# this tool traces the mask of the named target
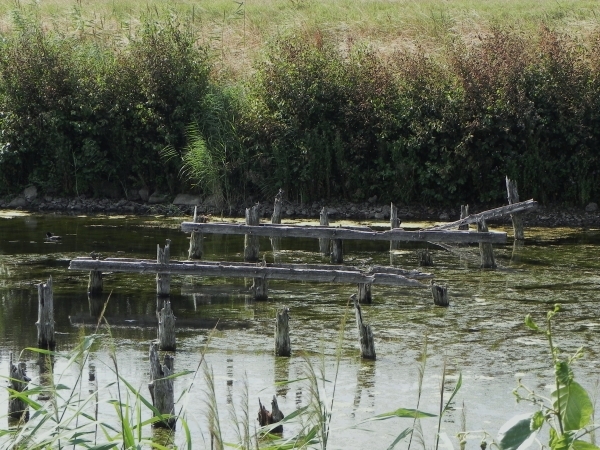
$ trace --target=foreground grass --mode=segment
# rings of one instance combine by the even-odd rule
[[[267,42],[292,30],[333,35],[340,44],[360,41],[367,42],[384,54],[416,46],[433,51],[450,36],[457,35],[475,38],[495,26],[505,27],[525,31],[535,30],[544,25],[573,36],[585,37],[598,26],[598,2],[587,0],[556,1],[552,0],[507,0],[502,2],[455,0],[450,1],[432,0],[413,1],[405,0],[248,0],[172,1],[165,8],[165,2],[158,0],[97,1],[47,0],[33,3],[17,0],[0,2],[0,30],[5,33],[14,28],[13,15],[15,11],[31,9],[34,4],[36,12],[47,27],[69,33],[78,33],[126,41],[141,23],[141,18],[151,16],[162,17],[170,12],[187,21],[187,25],[194,28],[202,44],[210,46],[219,56],[228,76],[243,77]]]

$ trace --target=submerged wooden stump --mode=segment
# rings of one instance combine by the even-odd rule
[[[390,229],[395,229],[400,227],[400,220],[398,217],[397,207],[392,203],[391,202],[390,213]],[[390,250],[395,250],[399,248],[400,242],[398,241],[390,241]]]
[[[521,214],[516,213],[511,215],[512,223],[513,223],[514,237],[515,240],[524,240],[524,231],[523,220]],[[509,206],[515,203],[519,203],[519,197],[516,180],[510,180],[507,176],[506,179],[507,194]]]
[[[291,344],[289,330],[289,308],[285,305],[282,309],[277,311],[275,329],[275,352],[276,356],[291,356]]]
[[[496,268],[496,266],[492,244],[486,243],[480,243],[479,246],[480,250],[481,262],[481,268]],[[478,232],[488,232],[488,228],[485,219],[481,219],[477,224]]]
[[[173,374],[174,362],[174,358],[170,355],[165,355],[163,365],[160,364],[156,343],[150,344],[149,358],[150,360],[150,382],[148,386],[154,406],[161,415],[169,415],[170,417],[161,419],[151,425],[156,428],[168,428],[174,430],[176,427],[176,420],[174,406],[174,378],[164,379]]]
[[[91,296],[98,296],[102,294],[103,288],[103,277],[101,271],[90,271],[89,275],[88,288],[88,294]]]
[[[176,349],[175,317],[171,308],[171,302],[166,300],[163,307],[158,313],[158,342],[160,350],[169,351],[175,351]]]
[[[330,259],[332,264],[343,264],[343,239],[330,239],[331,246]]]
[[[271,403],[273,411],[269,412],[259,399],[259,405],[258,420],[261,427],[262,427],[278,423],[279,422],[284,419],[284,415],[279,408],[277,401],[276,396],[273,396]],[[271,432],[276,433],[283,433],[283,426],[281,425],[272,429]]]
[[[358,302],[361,304],[371,304],[372,302],[371,284],[365,283],[358,283]]]
[[[37,285],[38,291],[38,319],[36,323],[38,332],[38,347],[47,350],[54,350],[55,346],[54,325],[53,294],[52,281],[52,277],[49,277],[47,283],[41,283]]]
[[[466,205],[461,205],[460,221],[461,220],[467,218],[469,215],[469,206],[468,204]],[[463,224],[458,227],[459,230],[469,230],[469,224]]]
[[[166,296],[170,295],[170,287],[171,275],[166,273],[157,273],[156,278],[156,284],[157,296]],[[160,245],[157,245],[157,263],[162,264],[168,264],[170,260],[170,244],[171,240],[167,239],[164,249],[161,249]]]
[[[198,259],[202,259],[203,253],[203,233],[196,231],[192,231],[191,233],[189,250],[188,253],[188,259],[191,260]],[[197,206],[195,206],[194,210],[193,223],[199,223],[203,222],[202,217],[198,215],[197,210]]]
[[[432,280],[431,284],[433,301],[436,306],[441,306],[445,307],[449,306],[449,301],[447,287],[435,284],[434,284]]]
[[[249,262],[255,262],[259,260],[259,236],[245,234],[244,253],[244,261]],[[246,225],[259,225],[259,204],[257,204],[250,208],[246,208],[245,215],[245,221]]]
[[[359,342],[361,350],[361,358],[376,360],[373,335],[370,325],[363,324],[361,308],[356,293],[351,296],[354,304],[356,320],[359,337]]]
[[[28,390],[28,384],[31,380],[26,374],[26,363],[21,361],[15,364],[13,361],[13,353],[10,351],[9,362],[9,388],[18,393],[22,393]],[[10,418],[25,422],[29,420],[28,404],[13,393],[10,393],[8,401],[8,414]]]
[[[322,255],[326,256],[330,256],[330,246],[329,239],[325,238],[319,238],[319,250]],[[329,222],[328,215],[326,207],[323,207],[320,213],[320,226],[329,226]]]
[[[433,260],[432,255],[428,248],[424,250],[421,250],[417,251],[418,265],[421,266],[433,266]]]

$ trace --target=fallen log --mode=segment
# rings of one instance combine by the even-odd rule
[[[208,265],[201,262],[191,263],[170,263],[162,264],[150,261],[130,262],[83,259],[75,259],[70,262],[69,270],[101,270],[106,272],[144,273],[153,274],[157,273],[166,274],[189,275],[226,278],[230,277],[274,279],[294,281],[341,283],[361,283],[396,286],[424,287],[424,285],[414,280],[401,275],[386,273],[373,273],[365,274],[357,271],[341,270],[325,270],[303,269],[242,265],[238,266],[232,265]]]
[[[476,243],[485,242],[501,244],[507,241],[506,233],[496,232],[480,233],[468,231],[443,231],[447,228],[452,228],[463,223],[458,220],[455,225],[443,228],[414,231],[408,231],[401,229],[396,229],[379,232],[371,229],[356,229],[341,227],[301,226],[268,224],[250,225],[231,223],[210,223],[198,224],[190,222],[183,222],[180,229],[184,232],[189,233],[195,230],[207,234],[248,235],[256,236],[275,237],[322,238],[349,240],[370,240],[416,242]],[[476,223],[476,219],[468,223]],[[470,215],[466,220],[472,220]]]
[[[447,230],[458,227],[462,225],[466,225],[476,223],[484,219],[486,220],[503,217],[510,214],[530,212],[538,207],[538,203],[532,199],[526,201],[512,204],[470,215],[463,219],[453,222],[448,223],[425,229],[424,231],[438,231]],[[497,243],[498,242],[486,241],[477,241],[481,242]]]

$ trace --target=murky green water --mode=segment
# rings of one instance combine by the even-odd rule
[[[593,390],[598,377],[600,260],[597,255],[600,230],[528,229],[525,247],[513,250],[512,244],[495,247],[499,269],[492,271],[478,269],[478,247],[462,247],[453,252],[433,247],[436,279],[448,284],[451,300],[450,308],[433,307],[430,290],[373,286],[374,303],[364,307],[365,320],[373,326],[378,359],[374,362],[361,361],[357,347],[357,333],[352,310],[344,335],[342,357],[336,391],[330,448],[386,448],[400,431],[412,424],[407,419],[370,423],[358,429],[352,426],[373,415],[401,407],[414,408],[417,400],[418,356],[427,335],[428,356],[421,410],[437,412],[442,367],[447,360],[446,392],[451,392],[460,372],[464,382],[451,411],[444,419],[443,428],[452,439],[459,429],[464,402],[467,430],[486,430],[494,435],[502,423],[515,414],[532,410],[528,405],[516,403],[511,394],[518,376],[534,389],[548,393],[551,374],[546,342],[523,327],[523,317],[529,313],[540,322],[555,302],[564,306],[556,327],[556,343],[568,352],[584,345],[587,356],[576,366],[576,376],[586,388]],[[243,391],[244,377],[248,378],[252,416],[258,409],[258,397],[265,402],[276,392],[282,412],[289,413],[309,400],[306,387],[299,383],[275,388],[275,382],[302,377],[306,366],[302,351],[316,364],[324,353],[327,379],[333,379],[337,334],[349,298],[356,286],[303,283],[270,282],[268,302],[254,303],[246,292],[251,281],[173,277],[171,302],[179,322],[176,370],[195,369],[211,327],[218,319],[220,328],[210,341],[206,361],[213,367],[224,432],[229,441],[235,440],[228,416],[228,405],[237,402]],[[69,259],[96,251],[105,256],[156,258],[156,244],[171,238],[171,259],[186,259],[188,238],[177,229],[182,219],[122,217],[72,217],[56,215],[20,215],[3,212],[0,216],[0,374],[7,375],[9,354],[36,345],[37,291],[34,284],[53,276],[58,351],[67,351],[79,341],[81,323],[94,324],[87,295],[87,274],[67,270]],[[156,301],[153,275],[105,274],[104,281],[105,295],[112,293],[105,315],[112,324],[120,373],[147,394],[149,342],[157,336],[154,328]],[[406,268],[416,267],[415,246],[406,246],[390,255],[387,242],[345,242],[346,264],[392,264]],[[210,447],[204,410],[204,381],[199,374],[186,407],[196,448]],[[275,310],[285,304],[291,308],[292,358],[273,357],[273,333]],[[206,235],[205,259],[242,261],[243,237]],[[317,240],[283,239],[280,262],[322,263]],[[106,347],[101,345],[93,355],[100,387],[114,380]],[[58,360],[54,376],[68,386],[75,380],[76,369],[61,370],[65,364]],[[423,420],[426,443],[432,445],[437,419]],[[31,378],[40,376],[34,353],[24,352]],[[60,243],[45,243],[46,230],[64,237]],[[178,393],[190,385],[191,375],[176,380]],[[260,241],[268,261],[273,259],[268,238]],[[114,412],[107,404],[100,409],[107,418]],[[113,386],[102,393],[108,398],[116,398]],[[7,392],[0,390],[0,405],[6,405]],[[476,448],[477,438],[468,447]]]

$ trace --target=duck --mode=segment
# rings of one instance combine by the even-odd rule
[[[49,232],[47,232],[46,235],[45,240],[54,242],[62,240],[62,237],[60,236],[54,235],[53,233]]]

